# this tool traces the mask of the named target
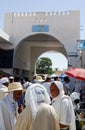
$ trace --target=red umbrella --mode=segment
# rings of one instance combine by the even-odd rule
[[[68,69],[65,73],[69,76],[82,80],[85,80],[85,69],[81,68],[72,68]]]

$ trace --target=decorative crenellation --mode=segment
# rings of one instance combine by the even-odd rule
[[[56,12],[15,12],[13,13],[15,17],[16,16],[21,16],[19,17],[24,16],[35,16],[33,17],[37,16],[41,16],[44,15],[45,16],[49,16],[62,15],[69,15],[74,11],[68,10],[70,11],[63,11],[65,12],[62,11],[58,12],[60,11]]]

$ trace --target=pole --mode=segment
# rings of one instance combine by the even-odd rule
[[[80,55],[81,65],[81,69],[83,66],[82,62],[83,63],[82,61],[83,55],[83,51],[80,51]]]

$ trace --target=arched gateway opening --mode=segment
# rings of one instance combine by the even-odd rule
[[[47,52],[46,52],[40,55],[37,60],[38,60],[43,57],[48,58],[51,60],[52,64],[52,69],[55,70],[56,70],[56,69],[60,71],[64,71],[68,69],[68,60],[62,53],[55,51],[49,51]],[[36,60],[36,62],[37,62],[37,61]],[[35,63],[35,65],[36,65],[36,64]]]
[[[13,69],[14,67],[14,75],[18,75],[17,74],[21,76],[22,77],[26,76],[30,78],[28,79],[32,79],[33,76],[35,71],[35,63],[38,57],[42,54],[48,51],[54,51],[62,53],[67,59],[67,53],[65,48],[64,47],[63,43],[62,43],[57,39],[54,37],[53,36],[41,33],[33,35],[32,35],[25,38],[21,41],[15,49],[14,56]]]

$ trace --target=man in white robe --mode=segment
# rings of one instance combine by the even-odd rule
[[[39,128],[41,129],[39,130],[59,130],[58,123],[57,125],[57,120],[56,113],[53,107],[49,105],[50,103],[50,98],[46,90],[43,85],[39,84],[40,83],[37,83],[33,84],[28,88],[27,89],[25,97],[26,105],[26,107],[22,112],[18,118],[16,123],[15,126],[15,130],[32,130],[30,129],[34,130],[38,130]],[[37,123],[36,119],[37,117],[38,107],[42,105],[40,104],[44,105],[42,104],[46,104],[42,107],[41,108],[43,109],[41,109],[43,114],[41,118],[39,115],[39,120],[41,123],[38,123],[37,129],[36,128],[34,129],[35,125],[34,124]],[[47,120],[46,123],[45,123],[45,118],[44,118],[45,116]],[[50,127],[52,128],[48,129],[50,125]],[[46,126],[43,125],[44,124],[44,122]],[[41,126],[43,129],[40,128]],[[51,111],[53,110],[54,112]],[[43,110],[44,108],[44,112]],[[47,118],[48,116],[48,120]],[[41,119],[42,117],[42,121]],[[54,113],[56,114],[53,114]],[[45,115],[46,114],[48,115]],[[35,123],[34,122],[35,120]],[[42,126],[41,125],[42,123]]]
[[[69,96],[68,96],[64,94],[63,85],[60,81],[55,81],[51,83],[50,89],[53,100],[52,101],[52,105],[55,109],[58,117],[58,120],[60,127],[61,130],[76,130],[75,121],[75,116],[73,107],[72,102]]]
[[[17,101],[22,93],[23,87],[22,89],[22,85],[18,82],[12,82],[14,83],[10,83],[8,86],[8,89],[7,93],[9,93],[3,98],[5,99],[1,100],[1,104],[0,107],[2,114],[0,118],[0,120],[3,120],[4,124],[3,122],[3,127],[8,124],[9,125],[8,121],[9,123],[9,119],[11,124],[11,129],[5,129],[8,130],[14,130],[14,125],[16,121],[18,114],[18,106]],[[1,129],[4,130],[4,128]],[[7,118],[7,122],[6,120]],[[5,113],[7,114],[4,114]]]

